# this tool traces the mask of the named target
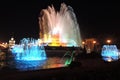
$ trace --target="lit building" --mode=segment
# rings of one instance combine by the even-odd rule
[[[15,41],[13,37],[11,37],[11,39],[9,41],[9,48],[11,48],[15,45]]]
[[[4,49],[8,47],[7,41],[6,43],[0,43],[0,49]]]
[[[96,44],[97,43],[95,38],[88,38],[90,39],[85,39],[84,45],[86,49],[87,53],[92,53],[90,52],[94,51]]]

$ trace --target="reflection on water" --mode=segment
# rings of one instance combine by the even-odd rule
[[[68,66],[70,64],[73,57],[74,52],[68,52],[70,51],[66,52],[64,56],[62,57],[47,57],[46,59],[38,60],[40,59],[36,60],[24,60],[16,59],[18,60],[14,59],[15,58],[11,55],[9,54],[11,53],[6,53],[4,52],[2,53],[0,52],[1,57],[0,55],[0,71],[2,69],[6,69],[6,68],[14,70],[15,69],[16,71],[16,69],[20,71],[34,70],[45,69],[53,68],[64,67]]]
[[[62,61],[60,57],[52,57],[45,60],[41,60],[31,61],[12,61],[14,60],[10,61],[5,62],[7,61],[0,61],[0,69],[2,69],[7,66],[8,68],[12,69],[16,69],[20,71],[35,70],[43,69],[56,68],[61,67],[65,67],[64,63],[66,62],[63,60]]]
[[[37,61],[9,61],[8,65],[9,67],[15,69],[13,68],[20,70],[24,71],[23,70],[25,71],[28,70],[35,70],[40,69],[43,64],[44,66],[45,61],[41,60],[43,61],[39,61],[35,60]]]
[[[63,61],[61,58],[57,57],[50,57],[52,58],[48,58],[45,64],[44,66],[43,64],[43,69],[50,68],[65,67],[64,62],[65,64],[65,58]]]

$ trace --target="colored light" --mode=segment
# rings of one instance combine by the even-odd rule
[[[53,6],[48,6],[48,8],[47,9],[43,9],[42,12],[41,10],[42,16],[39,17],[40,32],[41,36],[40,34],[40,39],[43,39],[43,42],[49,45],[50,46],[74,46],[78,47],[82,46],[80,31],[76,16],[72,8],[72,7],[65,5],[67,4],[62,3],[60,9],[60,11],[56,11]],[[62,42],[65,41],[67,42]]]
[[[103,45],[103,46],[102,50],[101,55],[103,59],[104,60],[109,62],[118,60],[119,58],[119,53],[117,48],[116,45]]]
[[[46,59],[46,53],[44,47],[45,46],[40,46],[36,43],[39,41],[33,39],[27,38],[23,38],[25,39],[22,39],[20,44],[18,45],[14,45],[13,49],[11,50],[13,55],[14,56],[16,60],[42,60]]]

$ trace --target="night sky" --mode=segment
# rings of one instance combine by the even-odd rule
[[[115,3],[108,1],[104,2],[106,1],[97,2],[89,0],[80,0],[82,1],[76,0],[36,0],[30,1],[32,0],[26,1],[13,1],[9,0],[9,1],[4,0],[4,1],[0,2],[0,41],[8,41],[12,35],[13,36],[14,36],[16,40],[20,41],[19,40],[25,37],[29,37],[38,38],[39,36],[39,31],[38,18],[39,14],[42,9],[46,9],[48,5],[49,5],[53,4],[56,9],[59,10],[60,6],[61,3],[63,2],[68,5],[69,5],[73,8],[77,18],[80,28],[82,37],[85,38],[95,37],[96,38],[103,39],[104,37],[108,37],[116,38],[116,36],[119,40],[120,30],[119,28],[120,24],[120,20],[119,3]]]

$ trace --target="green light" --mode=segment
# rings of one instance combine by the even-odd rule
[[[68,55],[69,56],[66,60],[65,62],[65,66],[66,66],[70,65],[73,60],[74,55],[75,51],[70,52],[69,50],[68,53],[67,51],[63,57]]]

